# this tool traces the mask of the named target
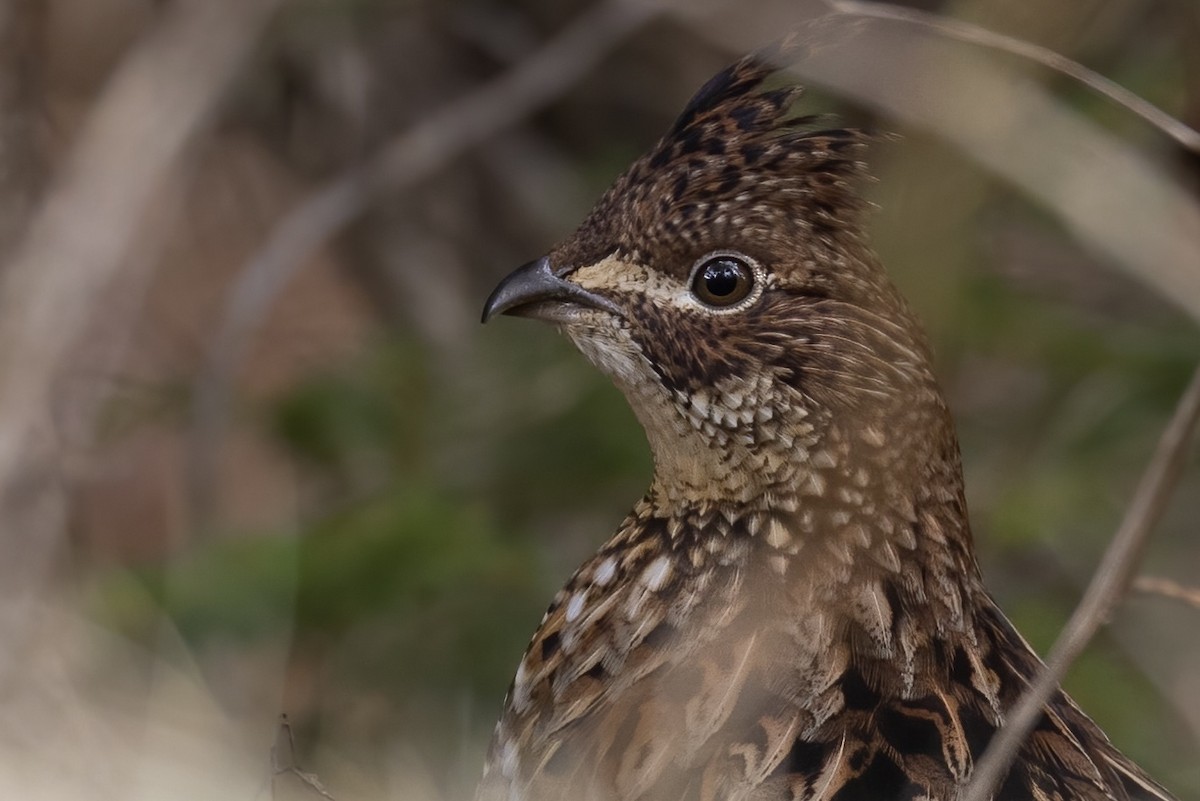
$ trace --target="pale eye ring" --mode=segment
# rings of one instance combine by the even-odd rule
[[[716,309],[726,309],[737,305],[750,296],[760,279],[759,271],[753,261],[741,254],[730,252],[715,252],[707,255],[699,260],[693,271],[690,287],[691,294],[706,306]]]

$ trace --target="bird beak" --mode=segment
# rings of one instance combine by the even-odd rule
[[[502,280],[485,303],[481,321],[485,323],[498,314],[529,317],[552,322],[571,322],[581,309],[596,309],[620,315],[619,308],[609,300],[553,273],[547,257],[523,265]]]

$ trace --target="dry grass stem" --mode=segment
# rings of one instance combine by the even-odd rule
[[[1200,587],[1185,586],[1167,578],[1151,576],[1140,576],[1133,582],[1133,589],[1141,593],[1163,597],[1182,602],[1200,610]]]
[[[327,791],[316,775],[302,770],[298,767],[295,757],[295,746],[292,726],[286,714],[280,714],[276,736],[271,751],[272,786],[276,777],[283,776],[293,776],[307,789],[328,801],[336,801],[335,797]]]

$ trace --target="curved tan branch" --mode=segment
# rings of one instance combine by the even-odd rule
[[[1124,87],[1051,49],[958,20],[916,9],[899,7],[870,0],[826,0],[827,4],[837,12],[854,16],[893,20],[926,27],[950,38],[1023,58],[1071,78],[1113,101],[1160,130],[1191,153],[1200,154],[1200,133]]]

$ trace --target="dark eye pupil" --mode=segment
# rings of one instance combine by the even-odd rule
[[[731,307],[748,297],[754,286],[754,275],[750,266],[747,262],[735,256],[723,255],[716,255],[703,263],[693,277],[691,290],[694,296],[702,302],[712,307]]]
[[[742,267],[731,260],[720,260],[707,266],[704,271],[704,277],[705,287],[711,295],[719,298],[728,296],[737,290],[739,282],[743,276]]]

